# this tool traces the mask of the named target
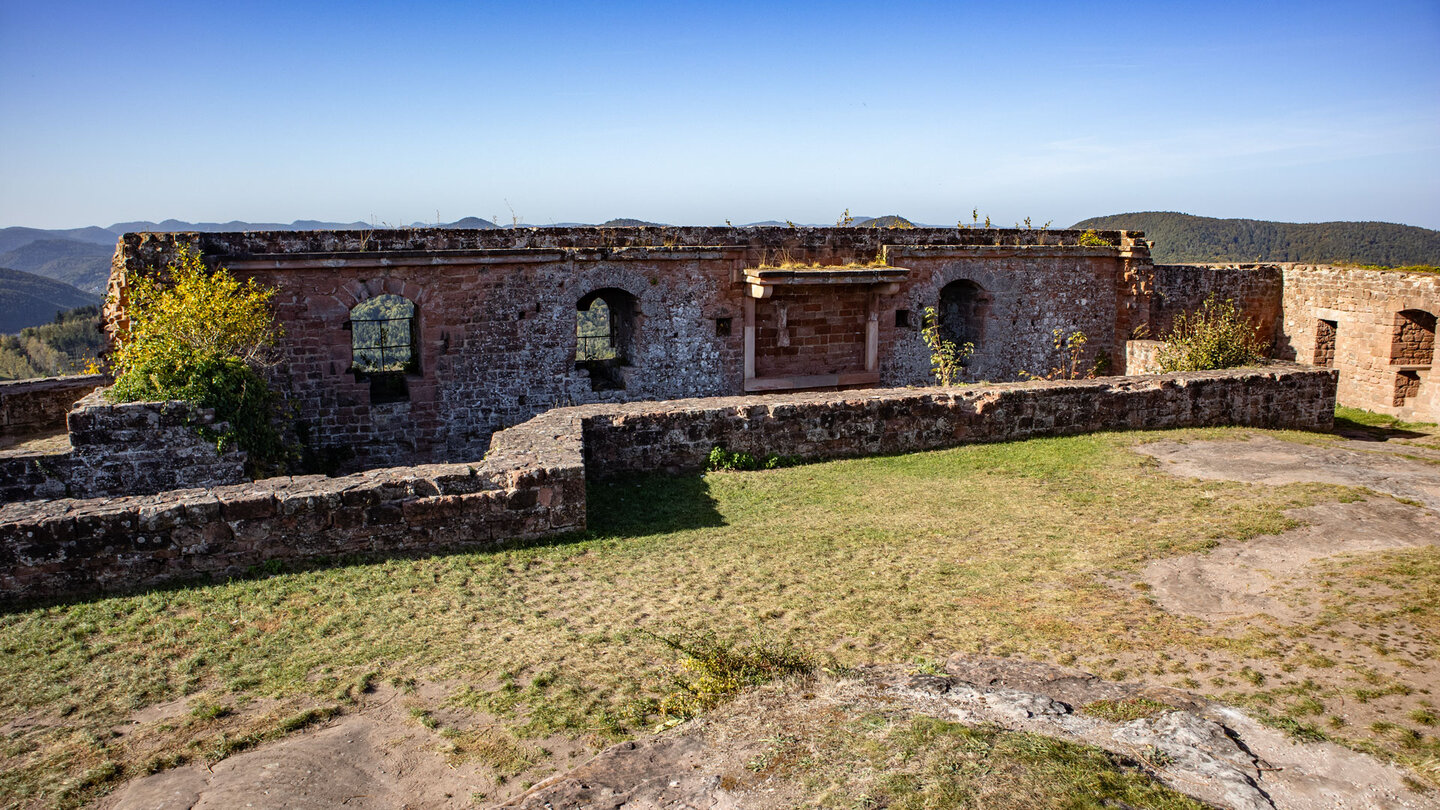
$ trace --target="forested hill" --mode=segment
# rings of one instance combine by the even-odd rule
[[[1172,212],[1137,212],[1090,218],[1075,224],[1074,228],[1142,230],[1155,244],[1153,255],[1157,263],[1192,262],[1340,262],[1394,266],[1440,264],[1440,231],[1405,225],[1377,222],[1288,223],[1239,219],[1219,219]]]
[[[48,323],[60,312],[99,303],[100,295],[80,290],[68,284],[49,278],[21,271],[0,267],[0,334],[17,332],[26,327]]]

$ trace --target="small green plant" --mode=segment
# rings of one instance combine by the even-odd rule
[[[779,468],[793,466],[799,463],[799,459],[793,457],[768,454],[761,459],[745,451],[730,452],[718,446],[712,448],[707,460],[707,471],[743,471]]]
[[[922,657],[917,657],[912,660],[912,664],[909,670],[910,674],[937,676],[944,676],[948,674],[943,662],[936,661]]]
[[[1059,358],[1059,363],[1044,374],[1033,374],[1025,370],[1020,370],[1017,375],[1023,379],[1066,380],[1095,378],[1104,365],[1108,365],[1108,356],[1097,357],[1094,363],[1082,371],[1082,363],[1088,338],[1082,331],[1076,329],[1067,336],[1062,329],[1053,329],[1052,334],[1052,345]]]
[[[940,385],[947,387],[957,385],[964,368],[965,361],[974,353],[974,344],[969,342],[958,345],[941,334],[939,317],[934,307],[926,307],[923,314],[921,337],[931,354],[932,373]]]
[[[1258,334],[1258,329],[1246,321],[1232,300],[1220,300],[1212,293],[1197,311],[1175,315],[1173,328],[1155,357],[1162,373],[1232,368],[1262,363],[1266,357]]]
[[[673,676],[673,691],[660,701],[659,710],[665,720],[661,725],[673,725],[695,716],[728,700],[745,688],[756,686],[781,677],[809,674],[817,668],[817,661],[808,654],[788,645],[771,642],[753,642],[743,645],[719,638],[713,631],[674,636],[665,636],[646,632],[646,634],[683,656],[679,672]]]
[[[1095,229],[1091,228],[1082,232],[1079,238],[1079,243],[1082,246],[1095,247],[1108,247],[1113,246],[1112,242],[1098,235]]]

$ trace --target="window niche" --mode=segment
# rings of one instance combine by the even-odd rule
[[[351,310],[348,325],[352,335],[352,372],[357,380],[369,380],[372,404],[409,401],[407,375],[420,374],[415,304],[400,295],[384,294],[358,303]]]
[[[970,342],[978,351],[984,342],[985,321],[989,311],[991,300],[989,294],[976,282],[963,279],[946,284],[940,291],[939,324],[942,336],[960,346]]]
[[[1335,362],[1338,325],[1337,321],[1321,319],[1317,321],[1315,348],[1313,359],[1313,365],[1324,367],[1333,367]]]
[[[575,368],[588,371],[593,391],[625,390],[625,377],[622,369],[631,365],[638,318],[638,300],[628,292],[613,287],[591,292],[577,301]]]
[[[1436,316],[1423,310],[1405,310],[1396,314],[1392,338],[1391,363],[1395,365],[1411,365],[1428,366],[1432,364],[1435,351]]]

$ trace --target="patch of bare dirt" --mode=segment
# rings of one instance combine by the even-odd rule
[[[1374,498],[1359,502],[1322,504],[1286,512],[1307,525],[1281,533],[1221,546],[1207,552],[1155,561],[1146,567],[1141,578],[1153,588],[1152,597],[1169,611],[1217,621],[1262,613],[1288,623],[1308,618],[1309,606],[1295,604],[1286,598],[1295,590],[1295,580],[1311,562],[1336,555],[1380,551],[1440,544],[1440,515],[1389,499]]]
[[[475,807],[521,792],[534,780],[553,773],[553,763],[567,763],[592,752],[583,742],[561,738],[539,742],[546,757],[534,768],[519,768],[510,779],[500,775],[483,756],[469,756],[464,747],[488,732],[472,714],[445,710],[412,713],[412,705],[442,705],[446,697],[443,685],[421,683],[414,697],[386,686],[366,695],[352,710],[319,727],[207,765],[190,764],[133,780],[96,804],[97,810],[202,810],[229,808],[357,808],[377,810]],[[184,700],[146,710],[149,721],[184,709]]]
[[[67,430],[63,426],[40,432],[13,435],[0,435],[0,458],[5,458],[52,454],[69,452],[72,448]]]
[[[1365,487],[1375,491],[1417,502],[1432,510],[1440,511],[1440,464],[1402,457],[1415,449],[1407,445],[1393,446],[1378,442],[1352,442],[1317,445],[1290,442],[1266,436],[1257,436],[1241,441],[1160,442],[1136,446],[1136,451],[1155,457],[1166,472],[1183,477],[1237,481],[1277,485],[1302,482],[1329,483]]]

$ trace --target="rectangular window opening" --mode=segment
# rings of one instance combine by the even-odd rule
[[[1317,321],[1315,350],[1313,360],[1314,365],[1324,367],[1334,367],[1338,325],[1336,321],[1322,319]]]
[[[717,337],[723,337],[730,336],[732,331],[732,319],[728,317],[724,317],[715,319],[715,333]]]
[[[897,309],[895,312],[895,328],[909,328],[911,324],[910,315],[910,310],[906,309]]]

